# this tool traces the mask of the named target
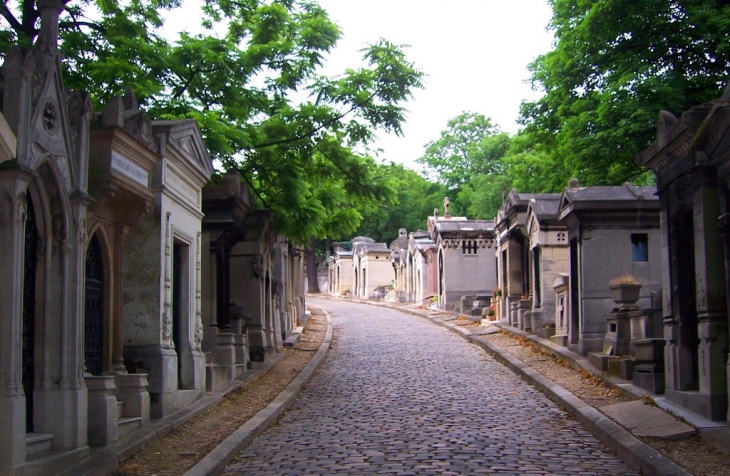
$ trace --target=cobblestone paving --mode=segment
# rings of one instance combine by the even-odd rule
[[[332,313],[335,326],[335,343],[319,373],[314,377],[292,410],[240,454],[223,473],[256,475],[351,474],[441,475],[452,474],[553,475],[636,475],[577,423],[568,418],[549,400],[477,348],[455,335],[421,318],[378,307],[310,298],[309,302],[320,305]]]

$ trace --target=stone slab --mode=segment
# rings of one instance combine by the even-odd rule
[[[295,345],[304,329],[304,327],[303,326],[299,326],[290,334],[284,342],[283,345],[286,346],[291,346]]]
[[[610,405],[598,408],[600,411],[626,428],[636,436],[650,437],[671,440],[686,438],[696,434],[696,430],[655,406],[647,404],[640,400]]]
[[[487,335],[497,333],[501,330],[498,327],[489,325],[491,326],[483,326],[476,329],[471,330],[471,333],[477,335]]]

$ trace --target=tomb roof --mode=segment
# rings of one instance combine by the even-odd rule
[[[529,200],[528,208],[539,220],[552,219],[556,219],[560,208],[560,204],[562,195],[559,193],[554,193],[552,194],[542,194]]]

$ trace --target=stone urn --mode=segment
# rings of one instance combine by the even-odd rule
[[[636,283],[618,283],[616,284],[611,284],[610,287],[613,301],[615,302],[617,308],[637,308],[636,304],[639,300],[642,284]]]

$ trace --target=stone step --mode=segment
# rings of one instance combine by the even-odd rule
[[[40,453],[51,450],[52,446],[53,438],[53,434],[27,433],[26,436],[26,454],[29,455]]]
[[[291,346],[295,345],[304,329],[304,327],[303,326],[299,326],[290,334],[284,342],[283,345],[286,346]]]
[[[117,423],[118,427],[118,438],[119,438],[125,435],[142,427],[142,421],[141,417],[129,417],[125,418],[120,418]]]

